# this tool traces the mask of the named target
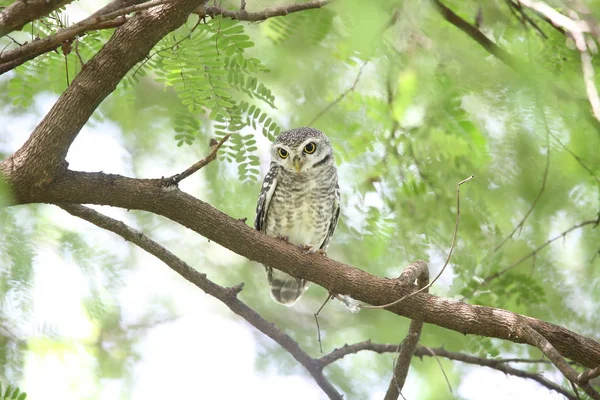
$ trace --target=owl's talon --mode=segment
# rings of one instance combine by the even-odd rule
[[[279,233],[276,237],[281,240],[286,241],[284,242],[289,242],[289,236],[279,235]]]
[[[306,250],[306,253],[309,254],[313,254],[317,253],[322,255],[326,255],[326,251],[321,248],[316,248],[316,247],[309,244],[304,244],[299,246],[302,250]]]

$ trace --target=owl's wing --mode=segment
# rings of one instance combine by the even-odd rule
[[[277,176],[279,169],[278,165],[275,163],[271,163],[270,168],[264,179],[260,194],[259,195],[257,205],[255,222],[254,226],[256,230],[263,232],[266,228],[266,221],[268,209],[274,192],[277,185]]]
[[[337,226],[339,216],[340,212],[340,193],[339,184],[336,183],[336,186],[334,192],[334,200],[332,216],[328,231],[323,243],[320,248],[326,250],[329,244],[331,238]]]

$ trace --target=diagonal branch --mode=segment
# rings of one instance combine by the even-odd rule
[[[464,32],[469,36],[476,41],[486,50],[491,54],[495,56],[509,66],[516,70],[519,68],[519,62],[511,54],[496,44],[481,32],[478,27],[472,25],[458,15],[439,0],[434,0],[433,2],[437,10],[442,16],[446,20]]]
[[[160,39],[183,24],[192,11],[207,0],[180,0],[167,3],[136,15],[116,31],[112,37],[104,46],[86,65],[36,128],[25,143],[10,159],[14,167],[23,164],[19,172],[24,174],[21,179],[32,180],[38,184],[50,181],[59,173],[70,145],[101,102],[114,90],[118,83],[135,64],[142,60]],[[97,76],[102,76],[103,80],[98,80]]]
[[[484,286],[488,284],[492,281],[503,275],[510,270],[528,259],[536,256],[539,252],[552,243],[564,237],[571,232],[586,226],[591,225],[597,226],[600,222],[600,216],[599,219],[594,220],[590,220],[584,221],[569,228],[553,238],[549,239],[530,253],[522,257],[510,265],[484,279],[479,286]]]
[[[218,151],[224,143],[228,140],[231,135],[227,133],[219,142],[215,142],[212,146],[208,156],[197,162],[183,172],[175,175],[166,179],[168,183],[172,185],[176,185],[184,179],[188,177],[216,159]]]
[[[102,214],[85,206],[73,204],[57,204],[63,209],[73,215],[79,217],[100,227],[115,233],[153,255],[162,261],[177,273],[206,293],[216,298],[222,302],[233,312],[243,318],[254,327],[283,347],[311,374],[316,382],[330,399],[343,399],[331,383],[324,376],[320,364],[303,350],[296,341],[237,298],[237,294],[242,290],[243,284],[230,288],[225,288],[209,280],[205,274],[199,272],[184,262],[168,250],[140,232],[119,221]]]
[[[0,12],[0,37],[1,37],[15,30],[21,29],[26,24],[32,21],[47,15],[51,12],[73,1],[73,0],[18,0]]]
[[[296,12],[320,8],[329,4],[333,0],[314,0],[303,3],[299,3],[270,8],[261,11],[253,12],[247,12],[244,7],[237,11],[232,11],[216,5],[208,6],[203,10],[197,11],[201,15],[207,15],[213,17],[217,15],[243,21],[256,22],[279,16],[284,16]],[[245,1],[241,4],[245,5]]]
[[[0,75],[27,61],[57,48],[65,42],[72,41],[77,37],[91,31],[117,27],[122,25],[127,21],[122,16],[164,4],[168,0],[153,0],[141,4],[137,4],[113,10],[114,7],[107,6],[82,21],[67,28],[61,29],[57,32],[42,39],[36,40],[7,52],[0,53]]]
[[[588,380],[580,380],[580,374],[569,365],[554,347],[542,334],[531,327],[526,327],[522,334],[537,346],[547,358],[548,357],[557,368],[568,380],[574,384],[578,384],[593,400],[600,400],[600,395],[590,384]]]

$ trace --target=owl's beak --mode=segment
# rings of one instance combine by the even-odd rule
[[[300,158],[296,158],[295,160],[294,158],[294,165],[298,173],[300,172],[302,167],[304,163],[304,160]]]

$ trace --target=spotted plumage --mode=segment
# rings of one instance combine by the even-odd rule
[[[297,128],[281,134],[272,145],[271,150],[272,159],[269,170],[265,177],[257,205],[255,225],[256,229],[270,236],[284,237],[293,244],[310,246],[311,251],[321,250],[326,251],[337,224],[340,210],[340,195],[332,147],[328,138],[320,131],[310,128]],[[275,301],[290,306],[296,303],[309,285],[306,281],[266,267],[272,297]]]

